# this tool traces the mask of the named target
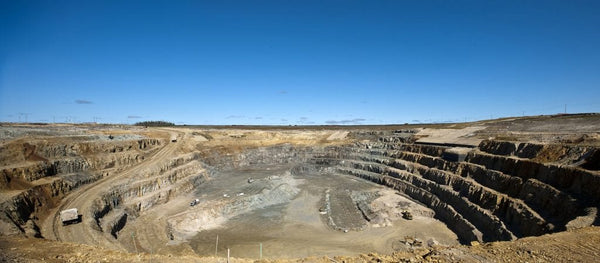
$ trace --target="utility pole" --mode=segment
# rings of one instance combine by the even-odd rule
[[[132,232],[131,234],[133,243],[136,251],[136,254],[139,254],[136,243],[135,242],[134,233]]]

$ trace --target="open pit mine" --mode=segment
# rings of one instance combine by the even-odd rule
[[[174,262],[408,262],[431,261],[443,262],[532,261],[594,261],[600,257],[600,140],[600,114],[574,114],[500,119],[469,123],[416,125],[280,127],[207,126],[147,127],[121,125],[23,124],[1,124],[0,130],[0,261],[29,262]]]

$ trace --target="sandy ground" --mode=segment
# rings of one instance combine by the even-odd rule
[[[244,199],[267,194],[280,184],[272,183],[247,185],[248,174],[257,179],[286,175],[289,166],[270,170],[259,167],[242,170],[223,171],[222,178],[239,176],[234,180],[221,180],[217,177],[204,188],[172,200],[166,204],[157,206],[128,223],[116,240],[106,233],[101,233],[92,227],[91,218],[85,218],[83,223],[62,227],[57,216],[61,209],[76,207],[81,209],[81,214],[89,214],[91,202],[96,196],[114,184],[132,177],[142,168],[155,165],[192,150],[203,149],[226,152],[240,152],[247,148],[292,143],[299,145],[349,143],[348,131],[333,131],[311,130],[301,132],[290,130],[281,131],[234,129],[166,129],[162,130],[135,128],[120,133],[104,128],[90,131],[88,127],[75,127],[60,136],[75,136],[81,140],[104,140],[108,133],[122,140],[133,140],[143,137],[159,137],[169,138],[174,134],[183,143],[167,144],[141,163],[92,184],[83,186],[72,192],[44,217],[40,226],[46,240],[0,236],[0,262],[99,262],[147,261],[166,262],[216,262],[214,257],[217,234],[220,240],[216,255],[223,258],[226,248],[231,248],[232,256],[251,260],[237,259],[232,262],[250,262],[259,257],[259,248],[262,243],[263,256],[281,261],[316,262],[360,262],[371,261],[398,262],[405,258],[420,261],[438,259],[442,262],[468,261],[473,262],[537,261],[542,262],[592,262],[599,258],[600,229],[593,227],[538,237],[523,238],[514,242],[498,242],[467,247],[457,245],[456,236],[439,221],[431,219],[427,209],[389,189],[357,179],[330,174],[294,176],[287,183],[293,190],[291,195],[270,205],[225,215],[223,220],[210,227],[197,228],[198,232],[183,242],[168,241],[168,221],[170,216],[190,212],[189,201],[197,197],[223,197],[224,189],[238,183],[237,190],[226,193],[232,196],[244,191]],[[472,144],[493,133],[504,132],[503,136],[541,141],[568,141],[580,131],[576,129],[580,121],[574,118],[562,126],[553,125],[551,121],[538,126],[539,121],[522,119],[485,124],[485,129],[475,127],[464,129],[425,129],[420,134],[425,141],[461,144]],[[318,212],[324,204],[327,191],[350,203],[346,192],[377,192],[381,195],[370,204],[379,214],[378,220],[367,223],[363,230],[346,232],[333,229],[327,222],[327,217]],[[67,126],[56,126],[45,132],[36,128],[0,129],[1,144],[16,138],[24,139],[28,136],[50,138]],[[600,117],[592,116],[595,122],[580,127],[591,135],[584,139],[593,145],[599,143],[598,130]],[[406,237],[420,239],[425,243],[449,245],[417,248],[406,244]],[[398,212],[405,209],[413,212],[415,219],[410,221],[400,219]],[[565,133],[557,135],[551,131],[564,126]],[[8,190],[0,193],[4,197],[9,198],[14,191]],[[289,259],[306,257],[310,259]]]
[[[346,138],[346,136],[350,133],[347,131],[336,131],[327,138],[327,140],[331,141],[332,140],[340,140]]]
[[[358,262],[596,262],[600,256],[598,248],[600,241],[600,227],[589,227],[580,229],[536,237],[530,237],[511,242],[496,242],[471,246],[452,246],[448,247],[438,246],[431,248],[415,248],[410,251],[387,254],[369,253],[352,257],[340,256],[331,257],[325,256],[294,259],[265,259],[261,260],[238,258],[231,258],[230,262],[314,262],[318,263],[345,262],[349,263]],[[43,239],[0,236],[0,262],[178,262],[182,263],[193,262],[226,262],[226,257],[201,257],[191,252],[157,254],[153,253],[127,253],[94,246],[66,242],[52,241]]]
[[[276,167],[243,168],[219,173],[193,192],[173,198],[166,204],[156,206],[137,217],[129,217],[126,225],[119,233],[117,239],[98,230],[93,219],[89,216],[83,217],[83,222],[62,227],[58,211],[77,206],[81,215],[89,215],[93,200],[112,186],[127,182],[139,172],[195,149],[216,147],[221,150],[237,152],[245,148],[275,145],[286,142],[301,145],[308,145],[316,143],[344,143],[349,131],[288,131],[204,130],[166,128],[158,131],[166,139],[177,137],[178,143],[169,143],[139,164],[105,178],[91,185],[83,186],[70,194],[42,220],[40,226],[42,234],[46,239],[96,245],[120,251],[156,253],[172,253],[180,255],[196,252],[205,256],[214,254],[214,237],[221,236],[220,254],[227,247],[233,249],[236,256],[256,258],[256,245],[262,243],[264,255],[276,258],[288,258],[318,255],[355,255],[362,252],[391,252],[395,236],[415,233],[420,231],[407,231],[408,227],[393,226],[389,221],[384,229],[380,225],[363,231],[346,233],[331,228],[317,209],[322,206],[325,189],[345,191],[349,185],[363,185],[358,188],[383,190],[380,186],[348,177],[344,179],[350,182],[338,185],[340,178],[322,178],[316,175],[300,178],[292,177],[289,172],[292,166]],[[412,225],[425,224],[427,230],[432,223],[445,234],[431,234],[441,240],[446,240],[448,244],[456,243],[456,236],[441,223],[429,217],[422,220],[414,220]],[[101,131],[116,136],[135,138],[129,132],[121,134],[114,131]],[[348,238],[358,238],[365,241],[352,245],[345,244]],[[197,198],[204,201],[200,204],[191,208],[188,202]],[[182,236],[172,235],[183,229],[188,233]],[[251,176],[256,182],[250,184],[246,181]],[[148,130],[143,129],[137,132],[144,132],[149,136]],[[173,223],[180,218],[179,224]],[[313,186],[313,179],[318,187]],[[180,225],[174,230],[173,225]],[[380,239],[386,234],[388,238]]]
[[[307,174],[293,177],[299,190],[292,198],[268,207],[261,207],[233,217],[229,220],[201,231],[188,243],[200,255],[206,256],[215,255],[216,237],[219,236],[218,255],[224,255],[226,247],[230,248],[233,256],[248,258],[258,258],[261,243],[264,256],[271,258],[296,258],[314,256],[356,255],[369,252],[388,253],[404,249],[397,242],[406,236],[415,236],[421,240],[452,245],[458,244],[456,236],[441,222],[432,218],[433,213],[428,209],[400,195],[395,191],[378,185],[348,176],[328,174]],[[382,218],[376,223],[368,224],[364,230],[343,232],[328,226],[326,215],[319,214],[319,209],[324,203],[324,195],[327,190],[331,193],[340,192],[344,193],[348,190],[359,192],[377,192],[382,196],[373,202],[373,207]],[[202,186],[197,190],[207,196],[211,196],[213,191],[207,188],[213,188],[219,195],[226,194],[232,196],[236,193],[221,190],[220,183],[237,184],[230,179],[241,174],[260,180],[275,176],[285,178],[288,167],[282,166],[268,170],[252,168],[241,171],[229,171],[220,176],[229,179],[225,182],[211,181],[212,185]],[[416,217],[410,221],[401,219],[400,210],[412,210]],[[356,209],[353,202],[349,209]],[[250,188],[245,190],[251,194]],[[367,220],[361,219],[366,225]]]
[[[477,131],[483,130],[487,127],[484,126],[473,126],[460,129],[434,129],[428,128],[420,131],[415,135],[420,138],[416,142],[423,143],[446,144],[467,145],[475,147],[483,140],[475,136]]]
[[[60,220],[59,211],[70,208],[78,208],[80,215],[91,215],[91,207],[93,202],[97,196],[104,192],[117,182],[127,180],[128,177],[135,176],[137,170],[162,161],[170,157],[178,147],[176,144],[165,144],[165,146],[144,162],[134,166],[124,171],[102,179],[94,184],[84,186],[73,192],[61,201],[60,205],[50,211],[49,216],[45,218],[40,226],[42,236],[48,239],[54,240],[73,241],[86,244],[102,245],[107,248],[125,250],[119,243],[114,241],[110,235],[96,230],[94,219],[89,216],[83,216],[81,224],[74,224],[63,227]],[[171,136],[167,134],[163,136]]]

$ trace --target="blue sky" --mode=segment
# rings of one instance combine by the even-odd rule
[[[256,124],[279,125],[325,124],[380,124],[459,121],[514,116],[563,113],[566,104],[568,112],[600,112],[600,1],[0,1],[0,121],[79,122],[132,123],[145,120],[165,120],[180,124]]]

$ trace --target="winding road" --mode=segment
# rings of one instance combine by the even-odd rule
[[[41,226],[41,231],[43,236],[48,239],[73,242],[94,245],[98,245],[112,249],[125,250],[109,233],[105,233],[99,230],[92,215],[92,206],[95,200],[120,181],[125,182],[130,178],[136,175],[139,170],[143,167],[147,167],[158,164],[172,157],[180,146],[185,136],[184,132],[163,129],[159,129],[169,133],[165,140],[166,144],[157,151],[148,156],[141,162],[130,167],[125,170],[103,178],[91,184],[80,187],[65,197],[57,207],[52,210]],[[70,208],[77,208],[82,216],[82,223],[63,226],[60,217],[60,211]],[[167,139],[177,136],[179,142],[172,143]]]

